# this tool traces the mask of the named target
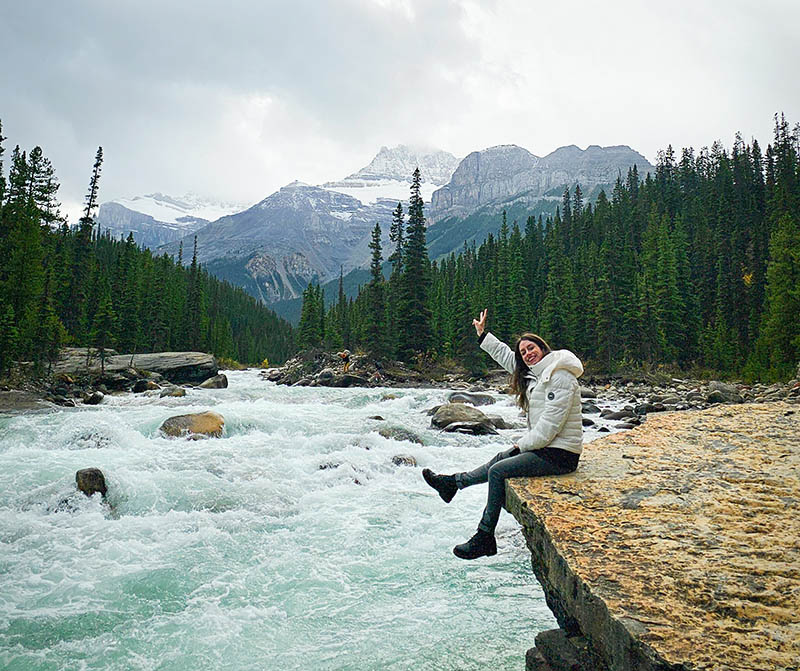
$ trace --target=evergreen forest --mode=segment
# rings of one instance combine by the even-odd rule
[[[297,339],[301,349],[312,346],[361,348],[378,357],[394,357],[409,361],[449,357],[477,371],[485,364],[471,323],[483,307],[489,307],[489,328],[504,341],[531,330],[542,335],[553,348],[571,348],[597,372],[612,373],[626,366],[662,367],[691,373],[773,381],[793,378],[800,356],[800,126],[791,127],[783,115],[776,115],[773,140],[764,151],[756,140],[746,143],[738,133],[730,150],[718,142],[698,151],[686,147],[678,156],[671,146],[658,154],[655,174],[639,175],[635,165],[593,203],[585,202],[579,185],[566,189],[555,216],[508,222],[504,212],[499,233],[434,262],[428,258],[419,171],[414,173],[407,213],[399,203],[390,225],[389,273],[385,273],[380,223],[373,230],[370,280],[353,300],[344,296],[341,279],[338,299],[326,311],[321,288],[312,284],[305,290]]]
[[[282,362],[294,351],[294,329],[241,289],[208,275],[197,263],[196,250],[188,267],[166,255],[157,256],[136,246],[131,234],[124,242],[96,232],[93,220],[103,159],[102,148],[98,149],[88,188],[84,213],[77,225],[70,228],[59,211],[58,184],[53,166],[38,146],[25,153],[17,145],[10,154],[8,177],[3,168],[4,140],[0,124],[0,375],[7,371],[14,360],[32,361],[35,372],[45,372],[57,357],[60,346],[95,347],[102,353],[111,348],[124,353],[195,350],[245,363]]]

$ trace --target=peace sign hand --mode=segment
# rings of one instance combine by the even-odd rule
[[[488,313],[488,309],[484,309],[481,313],[479,319],[473,319],[472,323],[476,330],[478,336],[480,337],[483,333],[485,329],[486,321]]]

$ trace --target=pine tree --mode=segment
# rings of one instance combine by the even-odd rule
[[[800,223],[786,212],[779,220],[770,242],[770,258],[767,271],[766,304],[760,338],[755,350],[762,359],[759,374],[765,373],[770,380],[788,380],[792,377],[800,360],[800,276]]]
[[[29,330],[33,326],[24,324],[34,319],[44,281],[43,253],[39,220],[35,205],[29,196],[28,185],[29,166],[24,152],[20,152],[17,146],[14,152],[9,182],[10,186],[6,212],[9,216],[8,255],[5,261],[5,294],[13,309],[20,325]]]
[[[91,332],[91,343],[96,349],[100,357],[101,363],[101,369],[104,374],[104,366],[106,355],[106,350],[114,346],[114,335],[116,328],[116,315],[113,309],[111,294],[109,283],[106,277],[102,281],[98,307],[93,320]]]
[[[492,292],[495,298],[493,302],[494,312],[493,322],[496,335],[503,341],[509,340],[513,334],[511,320],[512,322],[512,291],[510,281],[509,232],[505,209],[502,214],[502,220],[496,247],[496,255],[492,263]]]
[[[403,267],[403,255],[405,243],[405,225],[402,204],[398,203],[397,208],[393,211],[389,237],[390,241],[395,245],[394,249],[387,259],[391,264],[391,273],[386,289],[387,314],[386,323],[387,327],[386,342],[387,351],[393,354],[397,351],[399,344],[399,334],[398,315],[400,300],[400,288],[402,283]]]
[[[392,215],[392,219],[389,236],[390,241],[395,245],[393,252],[387,259],[392,265],[392,274],[402,272],[403,249],[405,244],[405,239],[404,216],[402,205],[399,201]]]
[[[3,164],[3,155],[5,151],[3,144],[7,138],[2,134],[2,120],[0,120],[0,233],[2,230],[2,209],[5,202],[6,188],[6,182]]]
[[[312,283],[307,286],[302,295],[302,304],[300,321],[298,327],[298,346],[302,349],[322,346],[323,336],[320,321],[320,313],[317,287]]]
[[[428,305],[430,285],[430,271],[426,245],[426,238],[424,208],[421,192],[421,176],[418,167],[413,173],[409,206],[409,217],[406,241],[404,247],[403,273],[401,277],[397,319],[400,355],[406,360],[410,360],[417,354],[426,352],[430,344],[430,309]]]
[[[98,147],[93,168],[89,186],[89,190],[85,198],[84,216],[80,219],[81,227],[86,227],[91,230],[94,224],[93,215],[98,203],[100,173],[103,160],[103,152],[102,147]]]
[[[17,355],[17,350],[19,342],[19,335],[14,314],[13,307],[5,301],[0,300],[0,376],[4,375],[9,370],[12,363]]]
[[[372,233],[371,241],[369,247],[372,253],[370,269],[370,280],[367,290],[369,298],[369,315],[365,337],[365,344],[372,354],[379,357],[385,355],[385,284],[382,272],[381,228],[379,223],[376,223]]]
[[[51,281],[48,279],[41,297],[32,338],[32,355],[37,370],[41,371],[46,362],[50,372],[59,355],[60,350],[66,337],[66,332],[53,307],[50,295]]]
[[[351,346],[351,332],[348,311],[348,302],[345,294],[343,282],[343,269],[340,265],[340,273],[337,296],[337,308],[336,312],[338,329],[341,339],[341,345],[348,350]]]
[[[117,295],[119,332],[117,338],[117,342],[121,351],[132,354],[136,352],[140,341],[139,306],[139,276],[135,256],[136,245],[134,240],[133,233],[129,233],[122,253],[120,257],[118,283],[115,289],[115,297]]]
[[[49,226],[57,222],[61,219],[56,195],[59,187],[52,164],[43,154],[41,147],[37,146],[29,153],[28,163],[27,180],[28,199],[31,206],[36,210],[39,221],[42,225]]]
[[[207,320],[205,298],[203,290],[201,272],[197,258],[197,236],[195,236],[192,260],[189,271],[189,281],[186,308],[186,321],[187,329],[185,337],[185,341],[193,351],[203,351],[205,347],[203,335],[207,327]]]

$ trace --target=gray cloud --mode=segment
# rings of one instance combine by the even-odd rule
[[[253,202],[295,178],[313,182],[340,177],[363,166],[383,143],[420,142],[462,154],[500,142],[514,142],[542,155],[563,144],[629,144],[652,158],[665,144],[701,146],[719,138],[729,143],[736,129],[769,142],[772,114],[780,109],[797,121],[800,97],[788,64],[800,61],[795,31],[800,11],[791,0],[750,3],[676,2],[667,7],[625,0],[607,7],[586,1],[567,6],[512,0],[477,2],[466,0],[303,0],[287,3],[235,0],[229,3],[78,0],[59,2],[1,0],[0,40],[5,56],[0,78],[0,118],[10,142],[29,148],[39,143],[55,164],[65,201],[81,200],[97,144],[106,152],[101,199],[158,190],[177,194],[190,190]]]

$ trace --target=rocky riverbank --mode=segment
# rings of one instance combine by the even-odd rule
[[[528,656],[528,671],[556,669],[630,671],[776,669],[798,669],[800,654],[798,599],[800,592],[800,525],[796,512],[800,503],[800,406],[794,401],[718,406],[698,412],[668,412],[649,419],[645,427],[603,438],[588,445],[578,471],[568,476],[512,480],[507,490],[507,507],[521,524],[532,555],[532,567],[562,630],[541,633]]]
[[[633,376],[622,377],[587,377],[582,379],[582,396],[585,400],[584,414],[590,415],[601,411],[592,407],[591,400],[599,396],[622,407],[611,420],[626,420],[633,425],[638,425],[647,414],[677,410],[702,409],[717,404],[759,403],[800,398],[800,380],[796,379],[786,383],[748,385],[718,382],[659,377],[657,381],[647,379],[645,375]],[[351,365],[345,374],[341,360],[334,353],[318,350],[309,350],[294,357],[281,367],[264,371],[262,375],[266,380],[284,385],[341,387],[352,386],[411,387],[423,386],[470,390],[474,392],[487,391],[508,392],[508,375],[502,369],[493,369],[481,376],[471,375],[464,369],[431,365],[411,366],[399,361],[382,361],[363,355],[351,355]]]
[[[213,355],[200,352],[173,352],[134,354],[121,354],[109,349],[102,363],[95,350],[88,351],[84,348],[64,348],[59,359],[48,377],[37,380],[24,376],[17,384],[0,387],[0,412],[16,412],[47,409],[53,405],[71,407],[80,404],[97,405],[108,393],[158,391],[163,395],[183,395],[180,385],[201,386],[227,386],[227,380],[219,374],[218,363]]]

